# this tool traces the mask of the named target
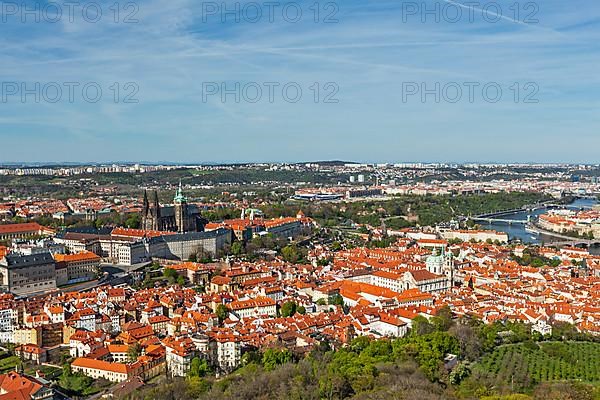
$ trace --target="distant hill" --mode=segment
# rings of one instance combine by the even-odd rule
[[[342,166],[348,164],[360,164],[360,163],[352,161],[351,161],[330,160],[332,161],[315,161],[307,162],[295,163],[298,165],[310,163],[308,164],[316,164],[322,166]]]

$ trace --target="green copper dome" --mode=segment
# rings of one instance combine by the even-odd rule
[[[187,198],[185,197],[183,193],[181,181],[180,182],[179,187],[175,195],[174,200],[175,203],[183,203],[187,202]]]

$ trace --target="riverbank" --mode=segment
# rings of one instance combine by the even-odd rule
[[[481,228],[499,231],[507,233],[511,240],[519,240],[524,243],[541,245],[547,243],[557,242],[556,238],[564,239],[563,241],[577,240],[578,238],[564,236],[556,233],[535,227],[531,228],[530,225],[511,224],[504,222],[492,222],[487,224],[480,224]],[[541,215],[547,213],[550,208],[545,207],[530,211],[519,211],[502,217],[503,220],[534,220]],[[588,209],[599,203],[596,199],[575,199],[570,203],[565,205],[565,207],[576,209]]]
[[[561,234],[556,232],[547,230],[542,228],[538,225],[533,222],[529,222],[526,227],[526,231],[544,235],[556,238],[561,239],[554,242],[572,241],[575,242],[592,242],[594,241],[589,239]]]

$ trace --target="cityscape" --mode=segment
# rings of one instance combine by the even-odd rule
[[[600,2],[577,0],[285,0],[281,1],[107,0],[0,0],[0,400],[600,400],[600,78]]]
[[[599,378],[600,336],[600,165],[553,164],[458,164],[430,163],[367,164],[333,161],[290,164],[186,165],[171,164],[5,165],[0,169],[0,300],[0,340],[2,351],[0,385],[8,397],[18,389],[31,398],[261,398],[268,396],[319,398],[357,398],[370,392],[376,398],[393,398],[396,391],[427,398],[513,398],[500,396],[563,396],[563,392],[593,391]]]

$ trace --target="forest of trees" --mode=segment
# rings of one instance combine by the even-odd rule
[[[465,216],[476,215],[509,209],[514,209],[549,199],[544,194],[525,192],[516,192],[512,193],[500,193],[476,195],[454,196],[447,195],[441,196],[417,196],[409,195],[399,196],[386,201],[372,201],[368,200],[345,203],[294,203],[288,202],[268,205],[261,207],[267,217],[294,216],[301,207],[307,216],[314,218],[324,226],[337,226],[349,220],[359,224],[368,224],[374,226],[380,226],[383,220],[389,228],[397,229],[418,224],[422,226],[432,225],[454,219],[461,215]],[[409,222],[404,218],[410,216],[418,218]]]

